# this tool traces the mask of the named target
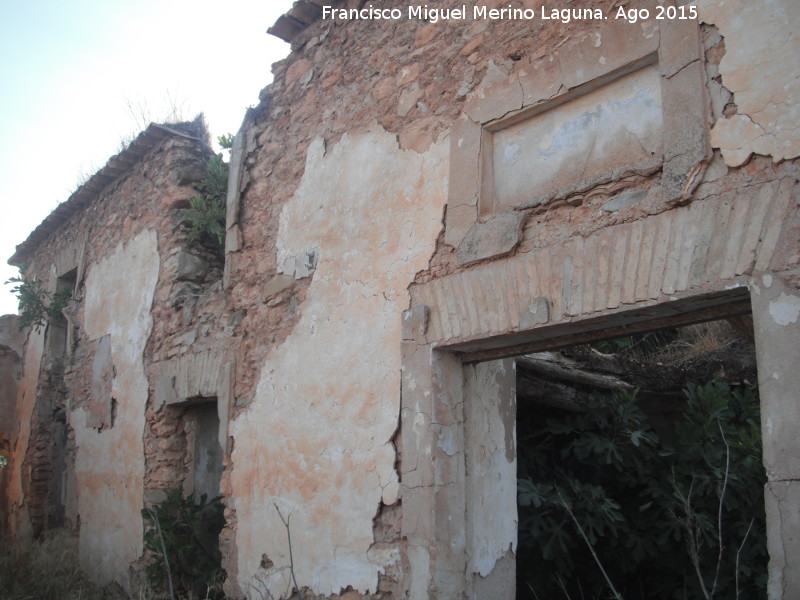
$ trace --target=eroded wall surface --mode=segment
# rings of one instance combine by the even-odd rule
[[[796,51],[800,43],[800,4],[788,0],[772,0],[756,3],[743,0],[729,0],[725,2],[704,0],[698,3],[701,19],[717,26],[725,41],[725,53],[719,65],[723,85],[732,93],[736,109],[717,122],[712,131],[712,143],[721,150],[728,166],[740,166],[754,153],[773,157],[776,162],[800,156],[800,54]]]
[[[185,482],[190,459],[182,406],[199,398],[216,398],[225,466],[221,482],[228,522],[221,541],[231,597],[285,595],[291,587],[287,533],[280,516],[289,520],[297,584],[313,594],[380,597],[512,597],[515,529],[512,371],[481,366],[462,369],[459,356],[439,349],[482,350],[487,339],[496,347],[521,334],[529,341],[555,325],[565,330],[591,318],[609,324],[626,311],[741,290],[760,272],[780,273],[786,286],[797,288],[797,139],[797,56],[796,3],[772,1],[762,7],[734,0],[702,3],[703,27],[688,22],[623,24],[496,21],[414,22],[317,21],[296,36],[293,55],[275,66],[275,77],[237,139],[240,151],[229,197],[226,277],[173,238],[199,166],[182,157],[157,174],[155,159],[114,185],[112,202],[97,202],[95,216],[63,228],[69,259],[44,246],[34,266],[44,275],[78,266],[86,269],[85,303],[78,315],[85,372],[75,371],[70,421],[74,430],[74,518],[80,516],[82,563],[100,580],[125,582],[130,565],[141,557],[141,507]],[[771,488],[772,548],[793,536],[794,485],[778,476]],[[20,421],[31,423],[45,338],[31,333],[17,410]],[[498,205],[480,206],[483,133],[494,133]],[[776,322],[797,322],[796,292],[767,302]],[[12,498],[19,517],[26,511],[23,464],[14,460]],[[539,156],[559,162],[545,178],[530,157],[551,124],[553,134]],[[632,106],[647,110],[647,126],[627,130],[623,118]],[[772,590],[788,600],[794,590],[774,568]],[[413,335],[401,335],[401,311],[413,307]],[[528,109],[524,119],[497,130],[495,120]],[[613,91],[619,68],[632,74],[625,92]],[[780,405],[793,383],[770,384]],[[390,569],[398,585],[374,593]],[[792,339],[785,334],[779,351],[791,357]],[[464,407],[461,399],[503,397]],[[773,473],[784,471],[791,458],[781,458]],[[571,101],[580,85],[591,92]],[[542,114],[537,106],[560,97]]]
[[[31,529],[28,508],[25,503],[24,481],[31,479],[31,473],[22,467],[31,433],[30,428],[35,406],[39,372],[44,350],[44,332],[29,331],[26,343],[23,360],[25,366],[22,378],[18,383],[15,420],[19,426],[8,467],[7,505],[9,512],[9,531],[12,538],[26,541],[31,535]]]
[[[127,587],[131,584],[123,578],[132,563],[142,554],[143,525],[142,521],[144,461],[143,437],[148,386],[145,374],[143,351],[152,327],[151,309],[160,263],[155,231],[144,230],[89,269],[86,282],[85,321],[86,334],[91,341],[110,334],[111,358],[114,368],[111,392],[116,408],[111,427],[93,427],[86,408],[78,408],[71,413],[76,445],[75,471],[81,520],[80,535],[80,564],[101,583],[117,581]]]
[[[478,581],[490,575],[495,568],[497,562],[509,553],[515,553],[517,545],[517,513],[516,496],[517,474],[516,413],[516,374],[512,360],[481,363],[465,367],[465,421],[467,430],[465,442],[467,469],[466,485],[469,496],[478,500],[467,505],[467,528],[469,555],[468,573],[479,575]],[[497,593],[498,598],[507,596]]]
[[[19,318],[15,315],[3,315],[0,319],[0,451],[8,455],[19,427],[16,417],[16,402],[18,387],[18,382],[22,374],[21,366],[25,339],[25,334],[19,329]]]
[[[237,549],[240,588],[248,590],[255,579],[268,582],[276,597],[287,590],[288,549],[276,508],[291,519],[294,562],[298,583],[320,594],[338,593],[349,585],[363,592],[376,590],[384,555],[372,562],[373,518],[381,503],[392,505],[399,499],[393,442],[400,402],[400,314],[407,304],[406,288],[416,272],[428,263],[441,222],[445,194],[447,143],[441,140],[423,154],[398,148],[396,138],[375,125],[366,132],[345,135],[328,150],[319,139],[309,146],[304,177],[294,197],[282,208],[277,246],[279,264],[313,250],[319,256],[298,322],[283,344],[272,351],[263,366],[254,400],[233,422],[232,495],[238,518]],[[279,568],[262,569],[271,562]]]

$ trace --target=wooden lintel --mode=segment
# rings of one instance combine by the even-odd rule
[[[749,314],[751,310],[749,296],[745,298],[739,297],[728,302],[724,302],[691,310],[647,318],[620,315],[616,318],[609,316],[570,324],[566,327],[552,327],[553,332],[549,335],[546,327],[542,331],[542,337],[536,340],[490,349],[461,352],[462,361],[466,364],[511,357],[579,344],[591,343],[660,329],[690,325],[714,320],[731,318]]]

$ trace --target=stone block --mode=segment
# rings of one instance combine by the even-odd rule
[[[185,252],[179,252],[168,259],[166,268],[173,271],[175,280],[180,281],[184,281],[201,282],[210,268],[208,262],[198,256]]]
[[[628,191],[618,195],[605,203],[602,207],[602,211],[613,213],[625,207],[641,201],[647,196],[647,190],[635,190],[633,191]]]
[[[155,401],[156,407],[160,407],[166,404],[173,404],[179,401],[174,388],[174,383],[175,379],[174,375],[161,375],[157,381],[155,389]]]
[[[758,365],[759,390],[761,402],[763,438],[763,459],[769,480],[800,480],[800,465],[796,458],[800,453],[800,438],[797,434],[797,424],[800,420],[800,404],[797,400],[797,391],[800,387],[800,373],[797,368],[797,357],[800,353],[800,293],[785,283],[777,276],[767,273],[753,279],[751,286],[751,298]]]
[[[476,222],[471,226],[457,251],[457,260],[459,265],[463,266],[483,259],[501,256],[509,253],[520,243],[525,217],[525,213],[511,210],[494,215],[482,222]]]
[[[417,305],[403,312],[402,320],[403,318],[402,328],[403,340],[409,340],[424,341],[424,337],[427,330],[429,315],[429,308],[424,305]]]
[[[689,194],[701,180],[702,171],[697,168],[711,158],[711,151],[706,111],[707,101],[705,89],[705,76],[702,63],[698,61],[691,64],[672,77],[662,79],[664,131],[664,162],[662,184],[665,201],[675,200]]]
[[[291,65],[286,71],[285,80],[286,85],[289,86],[296,81],[300,81],[301,85],[304,85],[308,83],[313,75],[313,71],[312,64],[306,59],[300,59]]]
[[[549,320],[549,303],[546,297],[536,297],[526,311],[525,309],[520,316],[520,329],[523,330],[547,323]]]
[[[523,105],[523,91],[516,78],[508,78],[499,82],[500,71],[495,67],[495,77],[488,79],[484,78],[482,85],[468,96],[468,100],[464,107],[464,112],[474,121],[478,123],[485,123],[502,117],[512,111],[521,109]],[[490,82],[484,87],[483,82]]]
[[[699,60],[702,56],[702,46],[699,23],[694,20],[666,19],[660,21],[659,67],[663,76],[669,78],[694,61]]]

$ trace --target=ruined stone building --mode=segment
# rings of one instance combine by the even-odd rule
[[[541,2],[486,0],[481,6],[535,10],[535,18],[474,16],[468,3],[463,18],[408,17],[409,2],[389,0],[374,4],[402,11],[402,18],[376,20],[322,11],[323,7],[360,8],[363,1],[300,0],[270,30],[293,45],[290,57],[274,65],[274,81],[248,111],[231,152],[224,261],[189,238],[183,216],[211,153],[202,124],[152,125],[50,215],[10,257],[50,291],[71,290],[63,321],[17,333],[12,323],[0,323],[0,449],[10,460],[2,475],[2,533],[21,540],[62,524],[78,531],[81,563],[95,580],[133,590],[144,561],[142,510],[172,488],[224,496],[226,523],[219,540],[231,598],[278,597],[292,587],[284,516],[290,515],[294,576],[309,595],[381,598],[513,598],[517,536],[514,357],[523,354],[670,326],[752,315],[761,398],[770,599],[800,598],[800,199],[800,4],[793,0],[701,0],[695,17],[664,12],[654,3],[629,3],[650,9],[648,19],[617,19],[618,1],[591,2],[608,18],[543,19]],[[444,0],[429,7],[462,7]]]

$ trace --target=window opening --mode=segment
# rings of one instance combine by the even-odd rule
[[[71,336],[69,330],[70,325],[64,315],[59,311],[49,323],[48,334],[48,348],[51,359],[61,359],[67,355],[71,344]],[[57,302],[59,306],[65,307],[73,295],[77,277],[77,268],[74,268],[57,279],[55,292],[53,296],[53,302]]]

